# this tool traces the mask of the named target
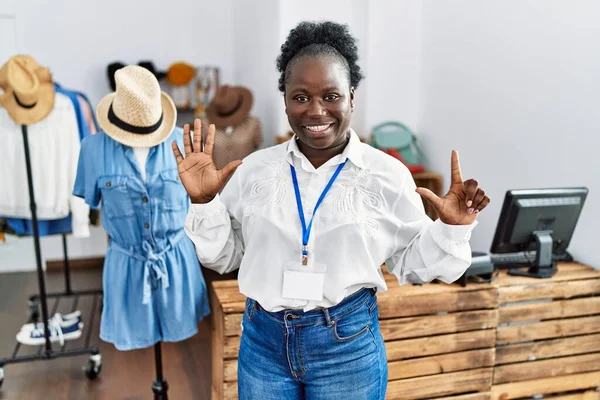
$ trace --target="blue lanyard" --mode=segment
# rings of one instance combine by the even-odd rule
[[[317,210],[339,174],[347,162],[347,158],[343,163],[339,165],[331,178],[321,194],[316,204],[308,226],[306,224],[300,193],[296,172],[294,166],[290,164],[291,173],[294,187],[298,210],[300,219],[302,226],[302,264],[307,265],[308,250],[307,247],[311,231],[313,220]]]

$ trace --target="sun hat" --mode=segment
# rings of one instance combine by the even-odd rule
[[[209,121],[217,127],[222,128],[239,125],[249,114],[253,103],[253,95],[247,88],[224,85],[219,87],[214,97],[208,106],[206,111],[206,115]]]
[[[99,125],[106,134],[118,142],[131,147],[153,147],[163,142],[169,137],[175,126],[177,113],[174,103],[168,95],[161,91],[157,78],[145,68],[135,65],[131,65],[121,68],[115,72],[116,91],[104,97],[97,106],[96,113]]]
[[[0,97],[0,106],[5,108],[11,119],[17,123],[25,125],[33,124],[42,120],[50,113],[54,105],[55,91],[51,73],[48,68],[42,67],[33,57],[26,55],[17,55],[10,58],[0,69],[0,87],[5,91]]]

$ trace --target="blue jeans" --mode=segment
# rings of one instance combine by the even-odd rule
[[[379,330],[377,298],[372,289],[362,289],[333,307],[305,312],[293,310],[286,310],[274,313],[265,311],[256,301],[248,298],[242,324],[243,329],[238,360],[238,394],[240,400],[335,400],[342,399],[381,400],[385,398],[388,374],[384,342]]]

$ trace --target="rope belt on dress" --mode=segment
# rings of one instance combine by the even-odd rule
[[[144,278],[143,295],[142,304],[149,304],[151,296],[152,290],[156,289],[160,286],[163,291],[169,287],[169,277],[165,260],[164,255],[174,247],[185,235],[185,231],[181,230],[171,239],[169,239],[169,244],[163,249],[157,252],[148,241],[143,241],[142,246],[144,252],[143,256],[132,249],[124,247],[115,242],[112,242],[110,248],[144,263]]]

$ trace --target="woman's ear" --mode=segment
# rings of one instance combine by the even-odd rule
[[[350,90],[350,101],[351,109],[354,110],[355,102],[355,91],[354,87],[351,87]]]

